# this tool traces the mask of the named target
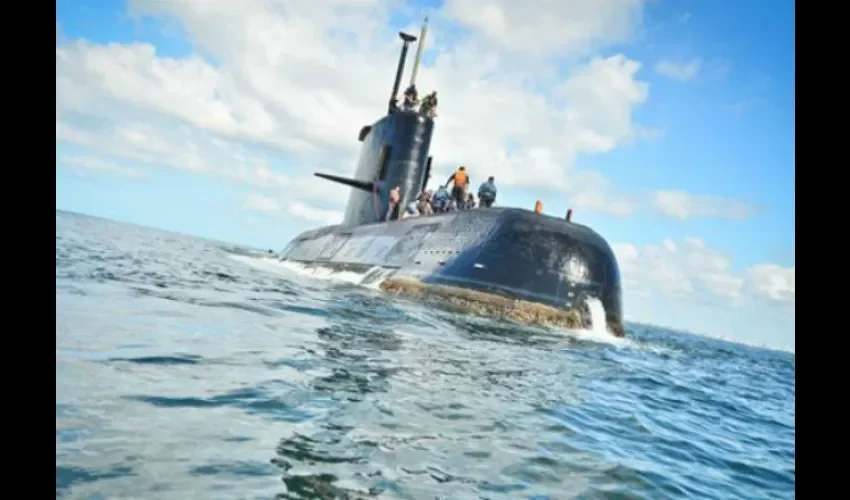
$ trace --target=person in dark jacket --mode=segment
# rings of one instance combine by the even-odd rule
[[[413,109],[420,104],[418,95],[418,91],[415,84],[410,86],[405,90],[404,94],[403,109],[406,111],[414,110]]]
[[[441,185],[436,191],[431,198],[431,202],[434,212],[446,212],[448,207],[451,197],[446,187]]]
[[[420,113],[431,118],[436,118],[437,96],[437,92],[433,91],[431,94],[427,94],[422,100],[420,108]]]
[[[491,207],[495,201],[497,193],[497,189],[495,185],[495,180],[493,176],[490,176],[487,181],[481,184],[478,191],[479,205],[482,207]]]

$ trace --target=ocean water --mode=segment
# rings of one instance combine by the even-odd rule
[[[407,300],[396,300],[358,283],[359,276],[312,273],[283,266],[259,252],[197,238],[56,211],[56,498],[129,499],[382,498],[464,499],[541,498],[751,499],[795,498],[795,356],[631,323],[626,340],[616,340],[601,333],[534,328],[456,314]]]

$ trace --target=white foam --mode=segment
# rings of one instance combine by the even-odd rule
[[[633,346],[634,344],[628,339],[615,336],[607,330],[606,314],[603,303],[597,298],[589,297],[584,300],[590,315],[591,325],[589,329],[565,329],[561,331],[568,336],[575,339],[607,344],[619,347]]]
[[[564,331],[569,336],[579,340],[608,344],[613,346],[622,347],[632,346],[634,344],[628,339],[615,336],[609,332],[599,333],[592,330],[584,329],[568,329]]]
[[[598,298],[592,297],[588,297],[585,301],[590,314],[591,326],[591,331],[598,334],[607,334],[606,318],[606,314],[603,303]]]
[[[358,273],[346,271],[336,271],[325,267],[313,266],[307,266],[303,264],[289,261],[282,261],[275,257],[257,257],[241,255],[229,255],[230,258],[239,262],[255,268],[274,273],[279,275],[290,276],[294,274],[302,276],[308,276],[315,279],[354,284],[360,284],[369,273]]]
[[[372,268],[363,275],[359,283],[360,285],[373,290],[380,290],[380,284],[392,275],[396,270],[387,269],[376,266]]]

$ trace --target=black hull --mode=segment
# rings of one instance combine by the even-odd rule
[[[559,219],[516,208],[479,209],[356,226],[341,225],[324,227],[302,233],[282,251],[281,260],[338,269],[362,271],[378,268],[387,270],[382,277],[411,279],[430,285],[442,285],[487,293],[544,305],[559,309],[583,311],[586,297],[597,297],[604,305],[608,330],[616,336],[623,336],[620,274],[615,257],[606,241],[590,228]]]

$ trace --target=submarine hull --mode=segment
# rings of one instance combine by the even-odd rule
[[[518,303],[537,304],[553,310],[577,312],[583,324],[588,326],[587,297],[600,300],[605,310],[607,330],[615,336],[623,336],[620,274],[616,258],[606,241],[589,227],[518,208],[488,208],[458,211],[356,226],[344,225],[323,227],[299,234],[281,253],[280,260],[335,269],[365,272],[380,269],[381,280],[415,282],[423,285],[477,293]]]

